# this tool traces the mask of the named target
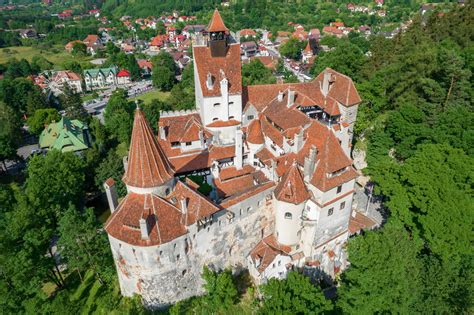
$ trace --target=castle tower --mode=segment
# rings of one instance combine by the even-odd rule
[[[126,171],[122,179],[127,187],[127,191],[140,194],[150,193],[154,193],[160,196],[164,196],[170,192],[174,185],[174,171],[169,161],[163,151],[147,121],[142,111],[138,107],[135,112],[133,128]]]
[[[228,38],[227,34],[229,30],[226,27],[222,19],[218,10],[216,9],[213,14],[212,18],[208,27],[207,30],[209,33],[209,39],[208,44],[210,48],[212,57],[224,57],[227,52],[228,43],[227,42]]]
[[[302,53],[302,62],[304,63],[308,63],[311,58],[313,57],[313,53],[312,49],[310,45],[310,41],[309,40],[305,48]]]
[[[296,163],[294,163],[286,172],[282,179],[274,190],[275,222],[275,230],[277,241],[284,245],[292,246],[298,244],[300,239],[299,232],[301,230],[302,216],[306,201],[310,198],[310,194],[306,187],[305,183]]]
[[[237,42],[232,44],[228,29],[225,25],[218,11],[216,9],[207,28],[209,37],[206,45],[193,45],[195,87],[196,107],[200,114],[203,125],[219,139],[219,143],[224,143],[229,144],[235,141],[236,133],[242,117],[242,85],[240,51],[240,46]]]

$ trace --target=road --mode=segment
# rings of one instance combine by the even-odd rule
[[[311,80],[311,78],[303,73],[299,71],[292,68],[289,62],[289,59],[285,58],[282,58],[282,57],[277,49],[272,45],[264,45],[264,46],[268,51],[270,56],[281,58],[283,60],[285,69],[286,69],[292,73],[297,77],[300,82],[305,82]]]

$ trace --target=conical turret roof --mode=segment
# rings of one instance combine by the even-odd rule
[[[247,142],[255,144],[263,144],[264,142],[264,138],[262,133],[261,124],[259,119],[255,119],[250,123],[248,127],[247,138]]]
[[[212,17],[207,29],[208,32],[224,32],[228,31],[222,19],[218,10],[216,8],[215,10]]]
[[[158,187],[173,178],[175,172],[152,131],[142,111],[138,108],[135,113],[130,148],[129,147],[128,166],[122,181],[129,186],[144,188]]]
[[[300,171],[295,162],[288,170],[285,174],[282,179],[278,184],[274,191],[276,199],[282,201],[295,204],[300,204],[310,198],[310,195],[307,189]]]

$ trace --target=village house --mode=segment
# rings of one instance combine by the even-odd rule
[[[127,188],[127,194],[119,203],[114,180],[109,179],[104,183],[111,214],[105,225],[115,263],[122,296],[140,295],[147,308],[158,308],[203,293],[202,266],[207,265],[216,270],[230,268],[237,273],[247,268],[254,282],[260,284],[272,278],[284,278],[291,268],[307,267],[333,278],[348,266],[346,244],[349,234],[364,227],[360,216],[355,216],[352,204],[357,174],[350,158],[354,125],[361,100],[352,79],[327,67],[312,81],[303,83],[273,84],[249,86],[242,85],[240,44],[233,40],[219,13],[216,9],[207,28],[209,36],[205,42],[193,45],[195,94],[196,106],[194,110],[161,112],[159,121],[148,122],[140,108],[136,109],[128,156],[124,161],[125,174],[122,179]],[[212,188],[205,195],[199,191],[200,185],[190,179],[190,175],[198,177]],[[150,123],[158,127],[157,136],[153,133]],[[358,225],[350,224],[354,217],[358,217]]]
[[[51,90],[54,95],[57,96],[63,93],[64,89],[66,85],[75,93],[82,93],[82,83],[80,75],[74,72],[65,70],[67,71],[61,71],[53,72],[51,79],[49,80],[49,84],[48,86]]]
[[[88,35],[83,41],[87,48],[87,53],[94,55],[98,52],[99,49],[103,49],[104,47],[100,38],[98,35]]]
[[[257,54],[258,50],[258,48],[257,44],[253,41],[248,41],[250,42],[244,42],[240,44],[241,48],[241,55],[246,56],[244,57],[249,58]]]
[[[119,71],[116,76],[117,80],[117,85],[125,85],[131,83],[131,76],[129,71],[125,69],[123,69]]]
[[[63,116],[59,122],[53,122],[46,126],[44,130],[41,133],[39,139],[39,145],[41,149],[49,150],[54,149],[64,152],[76,152],[88,149],[91,145],[91,139],[87,126],[78,120],[71,120]]]
[[[143,59],[138,59],[137,62],[141,70],[142,76],[146,77],[151,75],[153,66],[151,62],[149,60]]]
[[[97,89],[102,89],[113,86],[117,86],[117,75],[118,71],[116,67],[113,66],[108,68],[90,69],[84,70],[83,75],[84,81],[86,86],[86,90],[89,91]]]

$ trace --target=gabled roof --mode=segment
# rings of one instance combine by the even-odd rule
[[[119,71],[117,75],[117,77],[130,77],[130,72],[128,70],[124,69],[123,69]]]
[[[87,129],[83,123],[78,120],[71,120],[63,116],[59,122],[49,124],[41,133],[39,139],[39,144],[41,148],[45,148],[56,149],[62,152],[71,152],[84,150],[88,148],[88,141],[83,132]]]
[[[134,187],[149,188],[159,186],[173,178],[175,172],[152,131],[142,111],[137,108],[135,115],[128,159],[128,166],[125,174],[123,178],[124,183]]]
[[[327,68],[317,76],[314,81],[322,84],[324,77],[324,72],[330,72],[333,82],[328,92],[328,96],[333,98],[343,105],[347,107],[355,105],[360,103],[361,99],[353,82],[351,78],[336,71],[330,68]]]
[[[276,199],[282,201],[295,204],[300,204],[310,198],[310,195],[307,189],[302,176],[300,172],[296,163],[294,163],[288,170],[285,174],[282,179],[278,184],[274,191]]]
[[[240,50],[240,45],[236,43],[237,44],[229,44],[226,55],[223,57],[212,57],[210,48],[205,46],[193,46],[193,55],[197,69],[200,86],[204,97],[217,96],[221,95],[220,86],[220,81],[225,77],[229,83],[229,94],[238,94],[242,93],[241,67]],[[208,74],[211,75],[213,84],[212,89],[208,89],[206,82]]]
[[[248,127],[247,132],[247,136],[246,138],[247,142],[255,144],[263,144],[264,142],[264,138],[262,132],[261,124],[259,119],[253,119],[255,120],[251,121]]]
[[[259,273],[262,273],[274,260],[278,255],[288,256],[291,251],[291,247],[283,245],[277,242],[277,241],[273,235],[270,235],[262,240],[254,247],[250,253],[250,256],[257,269]]]
[[[207,29],[208,32],[224,32],[228,31],[228,30],[223,21],[218,10],[216,8],[215,10],[208,26]]]

